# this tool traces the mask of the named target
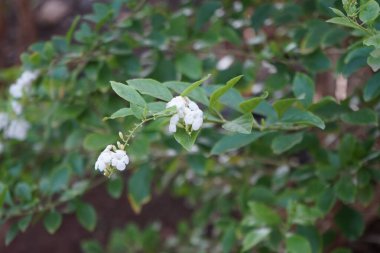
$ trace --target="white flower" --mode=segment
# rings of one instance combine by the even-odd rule
[[[98,170],[102,172],[107,170],[107,168],[113,167],[120,171],[125,170],[126,166],[129,162],[129,158],[125,151],[124,150],[120,150],[112,151],[113,149],[117,149],[112,145],[108,145],[104,151],[102,151],[97,160],[95,164],[95,170]]]
[[[27,92],[31,85],[34,80],[38,77],[39,73],[38,71],[32,71],[26,70],[28,71],[24,71],[21,76],[17,79],[15,83],[10,86],[9,91],[12,97],[16,98],[20,98],[22,97],[24,92]]]
[[[198,105],[187,97],[177,96],[167,103],[166,108],[176,107],[177,113],[172,116],[170,120],[168,132],[175,133],[177,129],[177,124],[181,121],[188,127],[190,126],[192,130],[196,131],[199,130],[203,123],[203,112],[199,109]]]
[[[112,162],[112,166],[114,166],[117,170],[121,171],[125,170],[126,166],[129,162],[129,158],[125,151],[123,150],[116,150],[114,154],[113,152]]]
[[[234,58],[234,57],[230,55],[227,55],[225,56],[219,60],[216,66],[217,69],[221,71],[224,70],[228,69],[233,63],[235,59]]]
[[[180,115],[176,114],[172,116],[170,120],[169,128],[169,132],[173,132],[172,133],[176,132],[176,126],[179,121],[179,116]]]
[[[9,117],[7,113],[1,112],[0,113],[0,130],[5,129],[9,122]]]
[[[27,136],[27,133],[30,127],[30,125],[26,120],[22,119],[16,119],[11,121],[7,127],[4,131],[4,137],[8,139],[25,140]]]
[[[17,98],[21,98],[23,94],[23,89],[24,87],[17,83],[10,85],[9,91],[12,97]]]
[[[112,145],[108,145],[104,151],[100,154],[95,164],[95,170],[98,170],[102,172],[111,164],[113,152],[111,150],[113,146]]]
[[[12,100],[11,103],[12,108],[16,115],[20,115],[22,113],[23,109],[22,105],[17,101],[16,100]]]

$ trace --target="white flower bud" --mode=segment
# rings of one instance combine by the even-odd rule
[[[120,171],[125,170],[129,162],[129,158],[125,151],[120,149],[113,150],[116,148],[112,145],[108,145],[104,151],[102,151],[97,160],[95,164],[95,170],[98,170],[104,173],[107,169],[112,167]]]

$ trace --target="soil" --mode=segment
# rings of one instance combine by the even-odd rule
[[[159,221],[162,225],[162,231],[169,235],[175,233],[176,229],[176,225],[180,220],[184,220],[189,218],[191,214],[191,210],[187,208],[184,201],[173,197],[166,193],[158,196],[154,196],[150,202],[143,208],[140,214],[135,214],[129,204],[125,193],[119,200],[113,200],[108,194],[104,186],[100,186],[91,191],[85,196],[84,201],[92,204],[97,211],[98,221],[95,231],[91,233],[85,230],[78,222],[74,214],[65,215],[61,226],[55,234],[51,235],[46,231],[41,222],[33,225],[27,229],[25,233],[20,234],[16,238],[9,246],[5,247],[2,239],[0,239],[0,253],[13,253],[38,252],[43,253],[47,252],[62,253],[82,253],[80,246],[80,242],[87,239],[95,239],[103,244],[107,242],[111,231],[116,228],[124,228],[126,224],[132,222],[137,224],[141,227],[145,227],[153,222]]]

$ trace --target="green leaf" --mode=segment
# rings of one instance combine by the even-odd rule
[[[196,139],[198,135],[199,131],[192,131],[191,134],[188,134],[185,129],[181,128],[177,128],[177,130],[175,134],[174,135],[175,140],[181,145],[188,151],[190,151],[195,142]]]
[[[70,178],[70,172],[71,172],[70,168],[69,168],[65,166],[60,166],[60,167],[56,169],[53,171],[52,172],[49,178],[50,188],[50,192],[53,193],[66,189]]]
[[[134,88],[142,94],[144,94],[166,101],[170,101],[173,97],[171,93],[167,87],[161,83],[155,80],[151,79],[131,79],[133,80],[128,80],[127,82],[130,86]]]
[[[24,182],[20,182],[16,184],[14,192],[15,192],[15,196],[20,199],[24,201],[28,201],[31,200],[32,196],[31,191],[32,193],[32,190],[28,184]]]
[[[233,226],[231,226],[225,230],[224,233],[222,240],[222,243],[223,253],[230,253],[233,247],[236,240],[235,229],[235,227]]]
[[[347,133],[349,134],[346,134],[341,138],[339,146],[339,153],[340,163],[341,167],[345,167],[351,161],[354,159],[355,159],[354,152],[355,154],[356,145],[356,141],[355,137],[351,134]]]
[[[315,126],[321,129],[325,129],[325,125],[323,121],[318,117],[310,112],[302,111],[298,109],[294,108],[291,108],[285,112],[281,120],[282,122],[289,123],[305,125],[310,125]]]
[[[223,86],[219,88],[212,92],[212,93],[210,96],[210,107],[214,109],[220,97],[222,96],[237,83],[239,82],[239,81],[243,76],[241,75],[236,77],[235,77],[230,80]]]
[[[311,247],[307,239],[299,235],[290,235],[286,240],[286,252],[289,253],[311,253]]]
[[[131,103],[134,104],[144,107],[145,107],[146,103],[142,96],[133,88],[124,84],[117,82],[111,81],[111,86],[114,91],[122,98]]]
[[[106,117],[104,118],[105,120],[119,118],[127,117],[128,116],[133,115],[133,112],[131,108],[122,108],[113,113],[110,117]]]
[[[286,98],[284,99],[277,100],[273,103],[273,107],[277,113],[279,117],[282,117],[283,113],[289,109],[294,103],[299,102],[299,99],[295,98]]]
[[[250,134],[237,134],[229,136],[225,136],[220,139],[220,140],[216,142],[211,151],[211,155],[216,155],[224,153],[230,151],[235,150],[250,144],[262,136],[266,134],[267,133],[259,132],[253,132]]]
[[[356,188],[352,181],[352,178],[347,176],[342,176],[335,185],[334,187],[335,193],[338,198],[344,202],[348,203],[352,203],[355,201],[356,189]]]
[[[113,143],[117,140],[117,135],[113,134],[105,134],[89,133],[85,138],[83,142],[83,147],[87,150],[93,151],[97,151],[103,149],[108,145],[112,144]]]
[[[362,22],[365,23],[375,20],[378,16],[380,11],[380,7],[376,0],[370,0],[360,6],[359,17]]]
[[[295,202],[296,201],[290,201],[287,206],[288,222],[290,224],[312,225],[313,225],[317,219],[321,217],[324,214],[317,207],[309,206]]]
[[[103,253],[105,252],[102,247],[100,243],[98,241],[94,240],[87,240],[83,242],[81,242],[81,248],[83,252],[84,253]]]
[[[0,209],[2,208],[7,195],[9,191],[8,186],[7,186],[4,184],[0,182]]]
[[[376,34],[371,36],[367,38],[363,41],[363,44],[369,47],[372,46],[373,46],[377,49],[380,48],[380,33],[376,33]]]
[[[253,124],[255,122],[252,114],[251,113],[247,113],[239,117],[232,121],[230,121],[222,125],[222,127],[228,131],[240,133],[244,134],[248,134],[251,133]]]
[[[301,142],[303,138],[303,134],[301,131],[300,133],[288,134],[284,135],[280,134],[281,135],[276,136],[272,142],[271,147],[274,153],[276,154],[280,154],[290,149]]]
[[[244,237],[243,242],[243,251],[246,251],[252,248],[265,239],[266,239],[271,231],[269,228],[255,228],[254,230],[250,232]]]
[[[95,229],[97,220],[97,216],[96,211],[92,205],[85,203],[82,202],[78,204],[76,208],[76,215],[77,219],[82,226],[86,229],[91,232],[92,231]]]
[[[245,101],[240,104],[239,106],[242,110],[244,112],[252,112],[260,103],[261,102],[268,97],[268,92],[264,92],[260,97],[255,97]]]
[[[293,83],[292,89],[294,94],[306,108],[308,106],[313,102],[313,100],[315,90],[315,86],[313,80],[308,76],[302,73],[297,73],[294,78]]]
[[[363,95],[365,101],[367,102],[379,96],[380,94],[380,73],[376,73],[368,80],[364,88]]]
[[[107,185],[107,190],[110,196],[116,199],[120,198],[122,194],[123,190],[123,181],[120,177],[116,177],[118,178],[108,180]]]
[[[351,240],[355,240],[357,239],[363,234],[365,226],[363,218],[361,214],[357,211],[347,206],[343,206],[336,214],[334,220],[336,224],[342,232],[345,237]]]
[[[250,209],[252,215],[255,221],[259,224],[270,225],[270,226],[277,225],[281,223],[281,218],[277,212],[272,208],[264,204],[257,202],[249,202],[248,205]]]
[[[133,114],[136,118],[141,120],[146,116],[147,112],[147,107],[142,107],[136,104],[131,104],[130,107],[131,105],[131,110]]]
[[[352,253],[351,249],[343,248],[339,247],[341,248],[334,249],[331,253]]]
[[[346,112],[346,108],[338,103],[335,99],[335,98],[328,96],[321,98],[318,102],[317,102],[309,106],[308,110],[318,116],[325,120],[335,120],[340,117],[342,113]]]
[[[202,74],[202,61],[200,60],[193,54],[188,53],[188,54],[181,55],[181,56],[177,58],[176,63],[176,67],[178,71],[179,72],[183,74],[189,78],[194,80],[200,78]]]
[[[61,225],[62,221],[62,215],[59,213],[55,211],[50,211],[44,218],[44,225],[46,229],[50,234],[54,234],[58,229]]]
[[[189,94],[195,89],[208,79],[212,76],[210,74],[200,80],[195,82],[186,88],[180,95],[183,96],[183,97],[188,95]]]
[[[378,115],[373,110],[366,108],[360,110],[343,114],[341,117],[342,121],[343,121],[349,124],[358,125],[370,125],[377,126],[378,124]]]
[[[331,10],[337,15],[341,17],[345,17],[345,14],[341,11],[338,9],[330,7]]]
[[[380,49],[374,49],[370,54],[367,60],[368,65],[371,67],[374,72],[377,72],[380,68]]]
[[[80,16],[78,15],[77,15],[72,22],[69,29],[68,28],[68,32],[66,34],[66,43],[69,44],[70,44],[73,36],[73,34],[80,20]]]
[[[207,95],[205,89],[201,88],[202,87],[197,87],[189,93],[186,95],[193,100],[203,104],[203,105],[208,106],[209,106],[209,103]],[[179,94],[180,94],[187,88],[191,85],[190,83],[177,81],[171,81],[163,83],[168,87],[168,88]]]
[[[332,23],[348,27],[356,29],[358,28],[356,24],[352,23],[347,17],[333,17],[335,18],[331,18],[325,22]]]
[[[5,245],[8,246],[15,238],[19,232],[19,228],[17,223],[13,223],[10,227],[6,233],[5,238]]]
[[[20,231],[25,232],[28,227],[29,227],[30,223],[32,220],[33,215],[28,215],[24,217],[18,221],[18,226],[20,230]]]
[[[151,169],[147,165],[143,165],[129,178],[128,183],[128,198],[130,202],[131,206],[136,213],[140,212],[143,205],[150,201],[150,186],[152,178],[152,173]]]

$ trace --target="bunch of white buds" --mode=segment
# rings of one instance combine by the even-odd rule
[[[127,165],[129,164],[129,158],[125,151],[121,149],[117,149],[114,145],[109,145],[104,149],[106,150],[102,151],[97,160],[95,164],[95,170],[98,170],[104,173],[104,175],[109,176],[111,175],[114,169],[121,171],[125,170]]]
[[[28,71],[23,72],[21,76],[19,77],[15,83],[10,86],[9,91],[12,97],[18,99],[22,97],[24,93],[26,93],[28,92],[33,81],[38,77],[39,73],[38,71],[32,71],[26,70]]]
[[[176,107],[176,113],[171,117],[169,127],[169,132],[174,133],[177,131],[177,123],[184,123],[187,130],[191,127],[191,131],[195,131],[199,130],[203,123],[203,112],[199,109],[198,105],[187,97],[177,96],[170,101],[166,104],[166,108]]]

